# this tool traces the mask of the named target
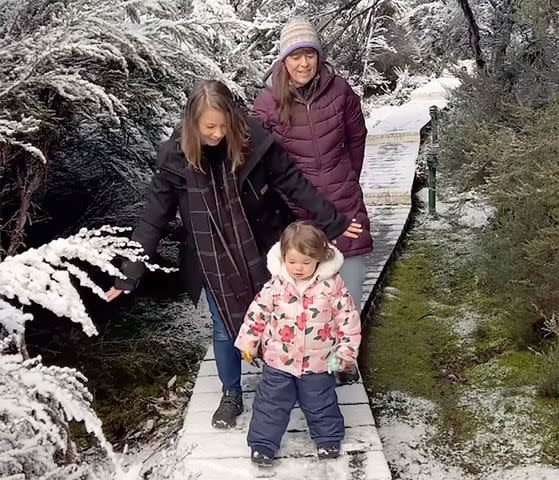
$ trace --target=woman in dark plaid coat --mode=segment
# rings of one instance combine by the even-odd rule
[[[213,321],[213,346],[219,377],[223,385],[223,396],[211,422],[215,428],[230,428],[236,425],[236,418],[243,410],[240,380],[241,360],[234,342],[247,308],[268,278],[265,260],[266,251],[279,239],[282,230],[295,218],[283,199],[282,194],[310,212],[314,220],[331,241],[341,235],[357,238],[362,228],[338,213],[329,201],[323,198],[288,159],[282,149],[256,119],[246,117],[236,104],[230,91],[221,81],[205,80],[197,86],[190,97],[183,118],[181,130],[161,145],[158,156],[158,167],[151,183],[151,192],[144,212],[131,238],[141,243],[151,259],[170,220],[174,219],[178,207],[184,230],[184,240],[181,267],[189,296],[196,305],[204,289]],[[127,279],[119,279],[107,294],[109,300],[136,287],[146,267],[140,262],[129,262],[122,267]]]

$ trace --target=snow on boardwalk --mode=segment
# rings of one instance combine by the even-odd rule
[[[200,368],[176,450],[185,456],[171,478],[178,479],[221,480],[225,479],[246,480],[269,478],[280,480],[311,479],[332,480],[387,480],[391,477],[362,382],[336,388],[346,426],[346,437],[342,444],[343,454],[337,460],[320,461],[316,458],[315,447],[309,436],[305,419],[300,409],[295,407],[274,468],[267,470],[259,469],[251,464],[246,438],[254,394],[260,375],[259,370],[243,364],[242,382],[244,393],[245,412],[239,417],[237,428],[227,431],[214,430],[211,426],[211,417],[221,398],[221,389],[211,346]],[[411,192],[420,140],[419,131],[429,120],[429,106],[434,105],[445,106],[445,86],[453,87],[453,79],[436,79],[415,91],[408,103],[394,108],[380,123],[369,130],[363,171],[361,181],[372,224],[374,251],[369,255],[363,302],[367,303],[403,232],[411,210]]]

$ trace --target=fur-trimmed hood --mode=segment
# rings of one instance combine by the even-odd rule
[[[338,249],[332,245],[329,246],[334,251],[334,256],[332,259],[322,262],[320,262],[315,272],[310,280],[311,283],[318,279],[319,280],[324,280],[332,277],[340,271],[344,261],[344,257]],[[284,262],[281,255],[280,242],[277,242],[270,250],[267,255],[267,267],[272,276],[276,276],[286,281],[295,285],[295,281],[288,273]]]

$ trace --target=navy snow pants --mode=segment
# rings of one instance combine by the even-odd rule
[[[250,447],[254,448],[263,447],[267,450],[274,453],[279,449],[282,437],[286,430],[288,425],[292,408],[297,400],[306,418],[311,437],[318,446],[325,446],[333,444],[339,444],[345,435],[344,420],[339,407],[335,387],[335,377],[327,373],[313,374],[305,374],[298,378],[290,374],[268,366],[264,363],[262,377],[258,385],[253,404],[253,412],[247,439]]]

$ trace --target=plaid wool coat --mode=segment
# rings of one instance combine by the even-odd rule
[[[237,174],[242,206],[259,249],[263,256],[277,242],[284,228],[296,218],[281,196],[280,192],[311,213],[312,219],[325,233],[329,240],[337,239],[347,228],[352,221],[339,213],[332,204],[321,195],[288,158],[282,148],[256,118],[247,117],[250,134],[250,152],[246,162]],[[151,181],[150,193],[143,213],[132,235],[132,239],[141,243],[147,255],[152,258],[156,252],[157,246],[170,221],[175,218],[178,208],[184,231],[181,251],[180,270],[186,292],[196,305],[205,282],[199,262],[190,219],[190,209],[187,191],[188,166],[180,149],[178,131],[159,148],[156,172]],[[118,279],[115,283],[116,288],[130,290],[136,288],[145,270],[142,262],[125,262],[122,270],[127,279]],[[199,248],[209,247],[204,245]]]

